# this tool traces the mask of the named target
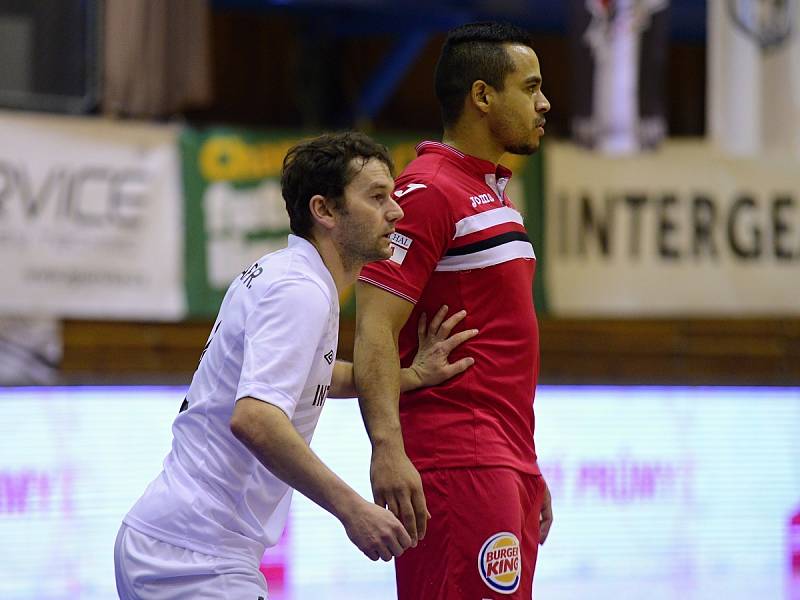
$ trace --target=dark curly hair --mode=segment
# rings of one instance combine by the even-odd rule
[[[333,202],[336,209],[344,199],[344,190],[370,159],[377,159],[384,163],[393,175],[394,167],[387,148],[363,133],[351,131],[325,134],[300,142],[291,148],[284,159],[281,176],[282,193],[290,220],[290,229],[297,235],[307,239],[310,235],[313,223],[308,202],[315,195],[321,195]]]

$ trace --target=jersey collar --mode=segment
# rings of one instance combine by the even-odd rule
[[[500,164],[496,165],[490,161],[469,155],[465,154],[452,146],[438,141],[423,141],[416,146],[417,155],[420,156],[424,154],[438,154],[449,158],[470,173],[483,180],[486,175],[494,175],[497,180],[504,179],[509,179],[512,175],[512,171],[506,167]]]

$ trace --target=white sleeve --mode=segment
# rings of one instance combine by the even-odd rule
[[[244,332],[243,364],[237,391],[237,400],[249,396],[272,404],[283,410],[291,420],[311,371],[319,343],[327,327],[331,310],[329,300],[321,289],[312,280],[296,279],[275,283],[265,294],[246,318]]]

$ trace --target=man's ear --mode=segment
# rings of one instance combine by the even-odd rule
[[[309,208],[312,219],[312,221],[318,223],[322,228],[330,230],[335,226],[335,219],[329,202],[324,196],[317,194],[312,197],[309,202]]]
[[[487,113],[494,94],[494,88],[482,80],[475,80],[471,86],[469,99],[472,105],[482,113]]]

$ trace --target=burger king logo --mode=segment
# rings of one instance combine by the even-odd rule
[[[521,557],[519,539],[511,532],[500,532],[489,537],[484,543],[479,553],[478,560],[478,567],[479,573],[484,582],[490,589],[503,594],[512,594],[519,588],[521,569]]]

